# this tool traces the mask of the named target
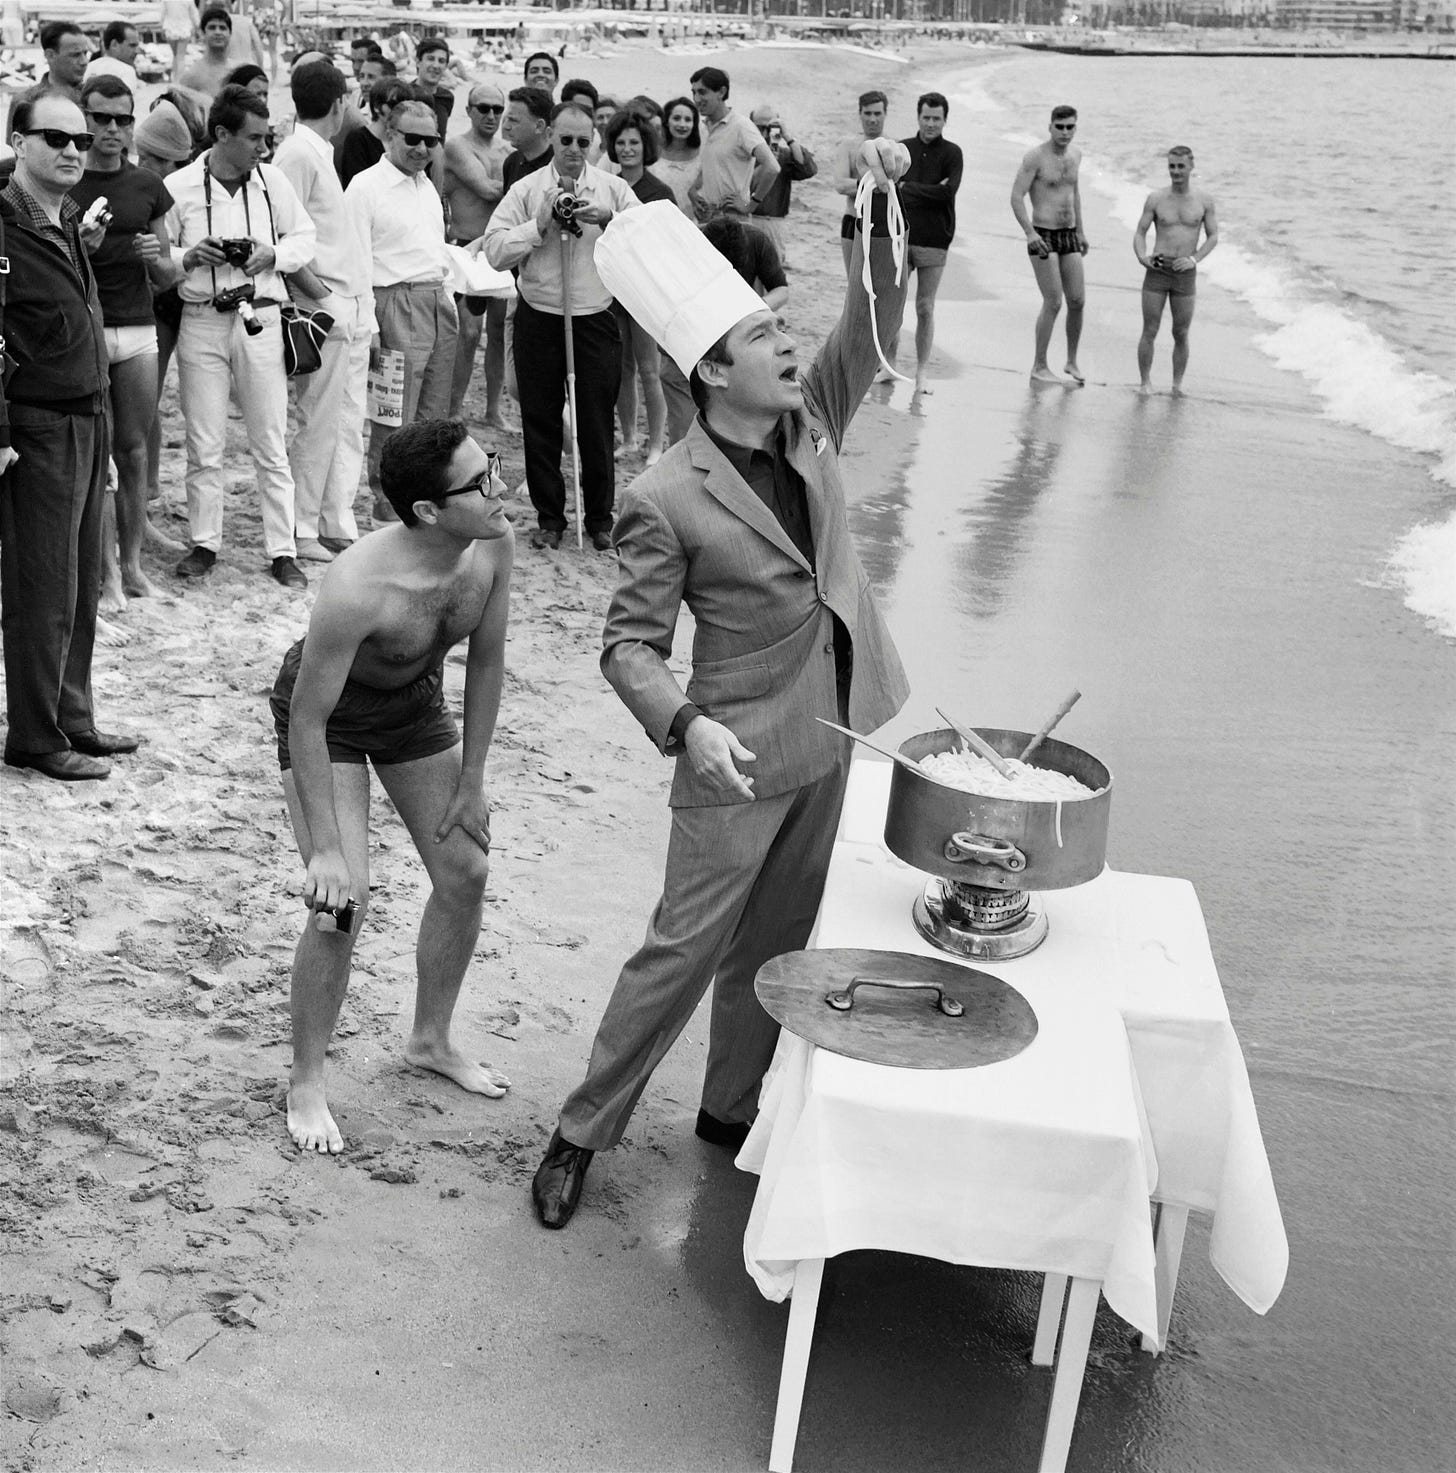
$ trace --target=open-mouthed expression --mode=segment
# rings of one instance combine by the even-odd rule
[[[549,63],[543,60],[530,62],[524,73],[524,85],[537,87],[554,95],[556,75]]]
[[[796,409],[803,403],[795,340],[788,334],[780,317],[773,310],[766,309],[743,320],[730,332],[727,346],[734,363],[725,369],[728,402],[735,408],[755,413],[772,412],[777,414]]]

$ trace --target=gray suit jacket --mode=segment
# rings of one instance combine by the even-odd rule
[[[908,683],[850,539],[838,461],[843,436],[877,369],[857,244],[842,317],[803,378],[804,406],[781,421],[788,457],[804,480],[817,566],[812,569],[775,518],[695,420],[686,438],[626,489],[614,534],[621,573],[604,628],[602,671],[661,751],[674,756],[668,728],[686,698],[726,726],[758,759],[745,767],[760,797],[782,794],[825,775],[845,741],[812,718],[838,719],[832,614],[842,620],[854,645],[849,721],[858,730],[870,732],[895,715],[908,696]],[[905,288],[895,286],[888,242],[876,238],[872,258],[880,339],[886,345],[899,328]],[[670,799],[672,806],[706,806],[745,801],[707,786],[685,760],[678,764]],[[693,671],[685,694],[667,666],[680,606],[685,602],[694,617]]]

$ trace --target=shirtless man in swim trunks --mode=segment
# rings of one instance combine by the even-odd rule
[[[1027,239],[1027,251],[1044,301],[1036,323],[1033,381],[1056,383],[1063,381],[1050,369],[1047,358],[1053,329],[1065,295],[1067,355],[1065,375],[1079,386],[1085,381],[1077,363],[1085,294],[1082,258],[1089,248],[1083,229],[1079,185],[1080,150],[1072,145],[1078,120],[1075,108],[1060,104],[1052,109],[1048,140],[1025,154],[1013,184],[1010,206]],[[1031,207],[1029,216],[1024,198],[1030,193]]]
[[[288,1133],[301,1149],[338,1154],[344,1143],[324,1097],[325,1052],[347,988],[352,950],[368,908],[369,761],[420,853],[433,887],[418,931],[416,1013],[404,1056],[413,1065],[443,1074],[468,1091],[497,1098],[509,1087],[508,1079],[466,1057],[450,1039],[450,1020],[478,935],[489,866],[490,820],[483,773],[501,696],[513,537],[500,500],[499,458],[477,446],[459,420],[426,420],[408,425],[391,439],[381,461],[381,482],[400,520],[359,540],[333,561],[321,582],[305,638],[286,654],[271,699],[286,801],[305,872],[303,898],[311,910],[297,945],[292,972],[291,1007],[294,1049],[287,1109]],[[465,639],[464,745],[443,699],[443,662],[449,649]],[[357,911],[348,932],[332,916],[351,902]]]
[[[1133,248],[1146,272],[1142,288],[1143,328],[1137,351],[1141,394],[1150,394],[1154,347],[1166,302],[1170,304],[1173,341],[1173,395],[1180,395],[1189,355],[1188,334],[1194,314],[1197,264],[1215,248],[1219,239],[1216,209],[1212,196],[1192,186],[1194,161],[1191,149],[1181,144],[1168,151],[1169,186],[1149,194],[1134,233]],[[1155,223],[1154,254],[1147,254],[1146,234]]]

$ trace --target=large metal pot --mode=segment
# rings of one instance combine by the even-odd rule
[[[1094,790],[1094,797],[1058,802],[985,797],[950,787],[896,763],[893,767],[884,838],[889,849],[913,868],[953,881],[998,890],[1042,890],[1072,887],[1094,879],[1104,868],[1112,775],[1100,761],[1075,746],[1049,738],[1038,748],[1032,764],[1067,774]],[[947,729],[911,736],[898,750],[913,761],[962,747],[956,732]],[[1032,737],[1028,732],[976,727],[976,731],[1000,756],[1017,757]]]

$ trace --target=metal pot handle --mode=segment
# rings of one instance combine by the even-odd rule
[[[896,990],[926,990],[936,993],[936,1004],[941,1013],[949,1017],[961,1017],[965,1007],[953,997],[948,996],[936,983],[866,977],[854,977],[847,989],[827,994],[825,1000],[830,1007],[846,1013],[853,1008],[855,991],[862,986],[879,987]]]
[[[992,836],[967,832],[956,832],[946,841],[943,851],[945,859],[952,863],[974,862],[995,866],[1012,873],[1026,869],[1027,861],[1025,854],[1009,841]]]

